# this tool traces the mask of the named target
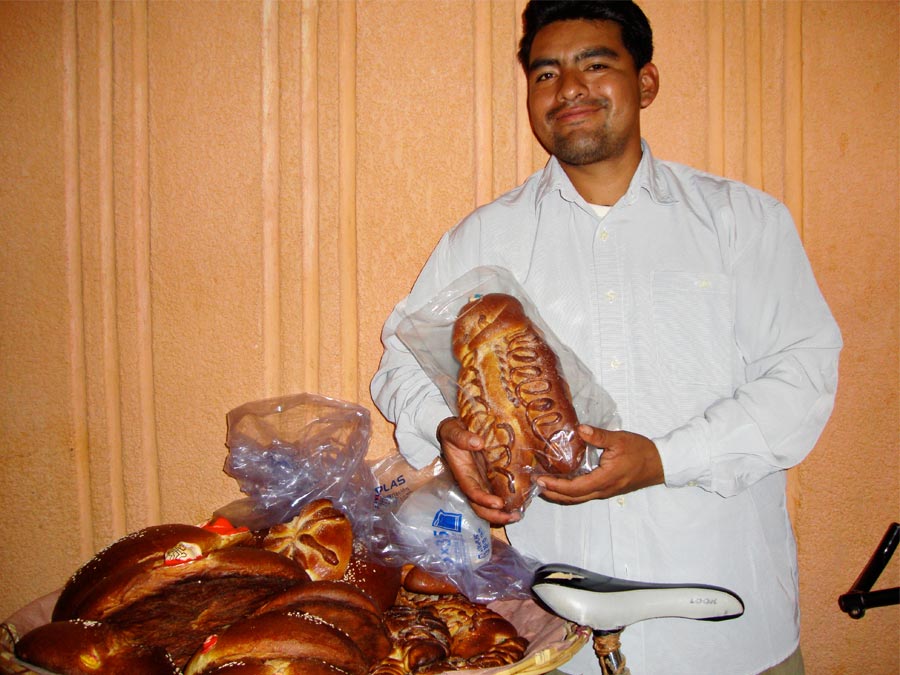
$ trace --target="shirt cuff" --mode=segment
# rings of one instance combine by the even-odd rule
[[[712,476],[710,452],[705,441],[693,428],[686,426],[675,430],[662,437],[652,439],[658,450],[663,467],[666,487],[700,487],[707,490],[712,490]]]

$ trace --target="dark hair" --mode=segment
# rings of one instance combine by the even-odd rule
[[[530,0],[522,14],[523,34],[519,44],[518,59],[522,66],[527,72],[530,60],[530,54],[533,41],[537,33],[546,26],[557,21],[582,19],[595,21],[600,20],[617,22],[620,26],[623,44],[630,54],[638,70],[652,60],[653,52],[652,29],[646,16],[637,4],[629,0]]]

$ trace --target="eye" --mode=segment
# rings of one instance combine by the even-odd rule
[[[607,69],[608,65],[604,63],[595,62],[588,65],[586,70],[591,71],[601,71]]]
[[[545,71],[537,74],[534,79],[535,83],[546,81],[552,79],[555,74],[549,71]]]

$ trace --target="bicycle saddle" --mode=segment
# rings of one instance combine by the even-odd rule
[[[724,620],[739,617],[744,611],[743,601],[734,593],[722,587],[697,584],[650,583],[610,577],[573,566],[561,564],[549,564],[538,568],[531,589],[545,605],[558,615],[579,625],[590,627],[596,631],[615,631],[637,622],[651,618],[676,617],[703,620]]]

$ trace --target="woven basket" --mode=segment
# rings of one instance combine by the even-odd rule
[[[559,667],[572,658],[591,638],[591,631],[543,611],[532,600],[500,600],[488,605],[513,624],[521,635],[529,639],[530,645],[523,658],[514,664],[490,669],[455,671],[447,675],[541,675]],[[0,625],[0,675],[55,675],[48,671],[21,662],[14,655],[15,642],[31,629],[49,621],[58,591],[35,601],[20,610]]]

